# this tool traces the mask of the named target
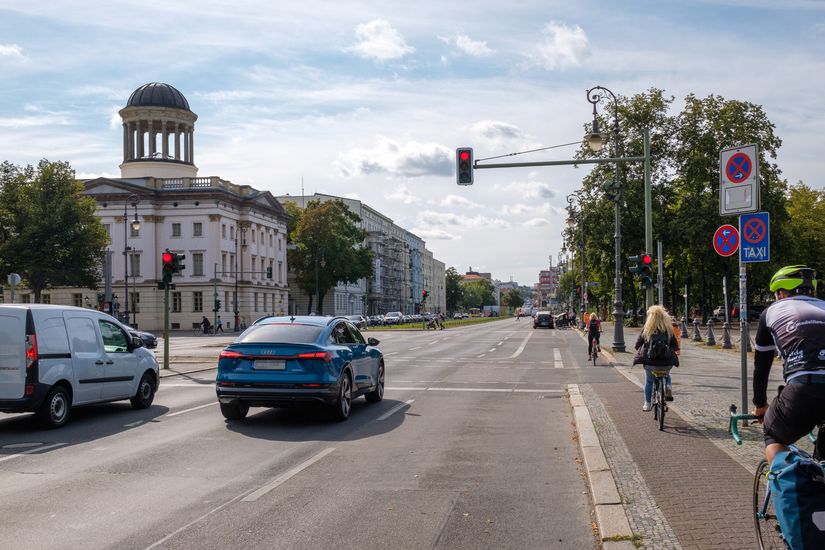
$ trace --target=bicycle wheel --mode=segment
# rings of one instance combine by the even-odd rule
[[[654,376],[652,396],[652,401],[651,406],[654,413],[653,417],[655,421],[658,421],[659,408],[658,407],[658,399],[659,391],[658,393],[659,379]]]
[[[769,481],[766,475],[769,470],[769,463],[764,459],[758,464],[754,480],[753,503],[753,514],[755,531],[760,550],[774,549],[779,550],[787,550],[787,546],[781,536],[781,530],[774,512],[770,498]]]
[[[665,386],[664,379],[660,378],[656,378],[659,380],[657,391],[657,402],[658,400],[657,406],[659,410],[658,415],[658,427],[661,432],[664,428],[664,420],[666,408],[665,390]]]
[[[596,340],[594,339],[591,344],[592,348],[592,357],[593,365],[596,366],[596,361],[598,353]]]
[[[193,335],[195,336],[199,336],[203,333],[202,328],[193,328]]]

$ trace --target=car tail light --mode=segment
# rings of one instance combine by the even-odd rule
[[[225,381],[221,381],[217,384],[220,386],[225,387],[233,387],[237,385],[233,382]]]
[[[219,359],[236,359],[244,357],[242,353],[235,351],[228,350],[224,350],[219,354]]]
[[[319,388],[322,386],[319,384],[315,383],[312,383],[308,384],[302,384],[301,386],[305,388]]]
[[[31,397],[34,393],[35,389],[35,385],[33,384],[26,384],[25,387],[25,396],[27,397]]]
[[[26,336],[26,368],[31,368],[32,366],[38,359],[37,339],[35,334],[31,334]]]
[[[333,357],[332,352],[328,351],[320,351],[318,352],[313,352],[301,353],[296,356],[297,359],[319,359],[325,362],[331,362]]]

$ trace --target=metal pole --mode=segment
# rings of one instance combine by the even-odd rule
[[[748,414],[747,383],[747,353],[749,345],[749,339],[747,317],[747,279],[746,272],[747,266],[742,262],[740,257],[739,268],[740,313],[740,330],[741,384],[742,414]]]
[[[129,303],[128,274],[128,249],[129,251],[128,242],[128,198],[127,201],[124,205],[124,253],[123,251],[124,259],[124,273],[125,301],[124,301],[126,320],[126,324],[129,324]]]
[[[169,309],[169,283],[164,283],[164,323],[163,336],[164,340],[163,361],[163,369],[169,369],[169,332],[170,328]]]
[[[651,170],[650,159],[650,146],[649,131],[646,127],[643,132],[644,166],[644,197],[645,219],[645,247],[646,251],[651,251],[653,247],[652,224]],[[646,290],[646,301],[648,306],[653,303],[653,289],[649,286]]]
[[[612,351],[625,352],[625,345],[623,331],[623,324],[624,312],[622,298],[621,255],[621,235],[620,230],[621,214],[620,210],[621,204],[621,189],[619,188],[617,192],[617,198],[615,206],[615,252],[614,311],[614,333]]]
[[[664,304],[663,295],[663,245],[661,239],[657,243],[658,272],[657,276],[658,296],[658,302],[661,306]]]
[[[581,214],[580,223],[580,238],[579,242],[581,266],[581,306],[580,325],[583,330],[585,326],[584,316],[587,310],[587,289],[585,273],[584,236],[584,225],[583,221],[584,213],[583,206],[580,199]]]
[[[236,252],[234,260],[234,291],[233,300],[234,322],[234,331],[238,333],[239,327],[238,291],[238,258],[239,250],[238,246],[239,232],[239,227],[236,226],[235,237],[235,252]]]
[[[214,311],[213,318],[213,325],[217,330],[217,318],[218,312],[215,306],[217,302],[218,293],[217,292],[217,261],[214,265],[213,286],[213,307]]]

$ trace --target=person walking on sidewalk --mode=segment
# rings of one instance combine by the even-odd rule
[[[643,328],[635,344],[636,353],[632,364],[639,364],[651,366],[679,366],[677,341],[673,331],[671,317],[663,306],[654,305],[647,309],[647,317]],[[645,368],[645,379],[643,411],[650,411],[654,381],[653,375]],[[668,373],[665,377],[665,392],[667,401],[673,401],[671,377]],[[661,347],[661,351],[656,350]]]
[[[222,320],[220,315],[218,315],[216,320],[216,324],[215,335],[219,332],[224,333]]]
[[[590,314],[588,324],[588,334],[587,338],[588,342],[588,358],[591,358],[593,341],[595,338],[598,350],[600,353],[600,335],[602,331],[601,322],[598,318],[597,314],[594,312]]]
[[[776,453],[789,450],[787,446],[805,435],[825,419],[825,326],[825,302],[814,296],[817,285],[814,270],[804,265],[782,267],[771,279],[769,288],[777,300],[761,313],[756,330],[753,379],[753,402],[756,416],[763,416],[763,426],[766,458],[770,464]],[[769,406],[766,394],[770,370],[776,350],[782,358],[784,387]]]

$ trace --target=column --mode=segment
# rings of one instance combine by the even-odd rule
[[[190,163],[194,165],[194,127],[192,126],[189,131],[190,149]]]
[[[150,119],[148,122],[148,131],[147,131],[149,142],[149,154],[150,158],[154,158],[156,151],[156,133],[154,129],[154,120]]]
[[[164,160],[168,158],[168,122],[164,119],[161,120],[162,126],[162,141],[163,139],[162,148],[162,157]]]
[[[141,125],[141,121],[139,120],[135,122],[136,126],[137,153],[136,156],[138,158],[143,158],[144,154],[144,145],[142,132]]]
[[[187,164],[189,161],[189,157],[190,153],[189,149],[188,128],[184,127],[182,133],[183,133],[184,149],[183,159]]]
[[[180,137],[180,124],[176,122],[175,125],[175,160],[180,160],[180,152],[181,148]]]
[[[128,132],[127,123],[124,122],[122,126],[123,126],[123,162],[126,162],[128,159]]]

